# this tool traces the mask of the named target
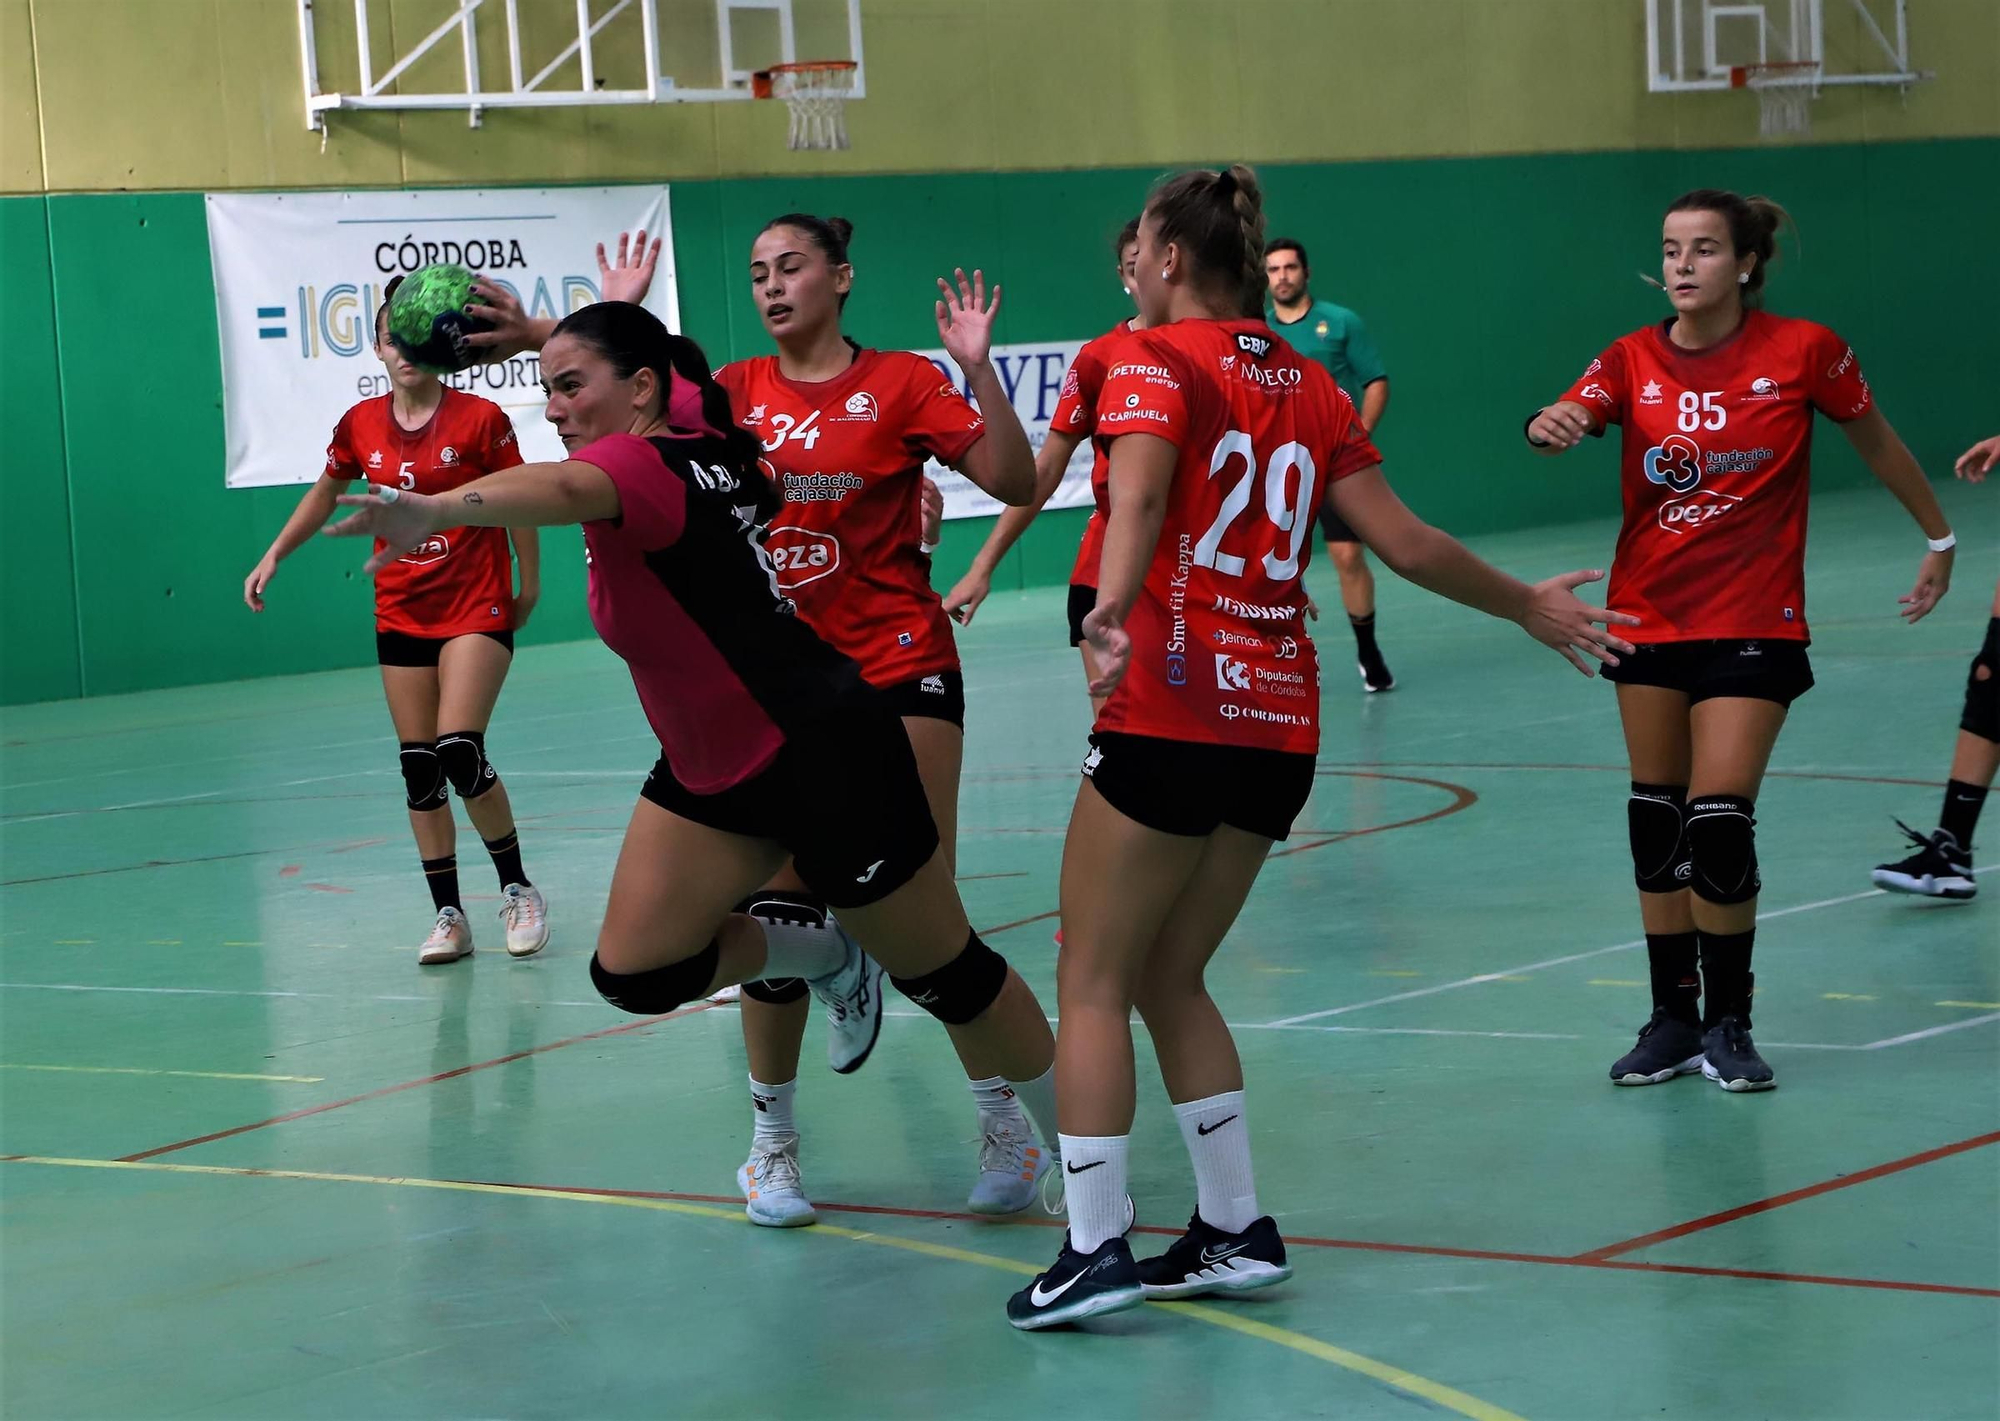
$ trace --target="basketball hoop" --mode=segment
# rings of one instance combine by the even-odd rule
[[[843,112],[859,66],[855,61],[827,60],[774,65],[753,75],[752,94],[758,99],[779,98],[786,102],[790,117],[787,145],[792,150],[842,151],[850,147]]]
[[[1778,62],[1735,66],[1730,69],[1730,87],[1734,89],[1748,88],[1757,95],[1760,113],[1760,136],[1806,135],[1811,129],[1811,103],[1818,95],[1822,66],[1815,62]]]

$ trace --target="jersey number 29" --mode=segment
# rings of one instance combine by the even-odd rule
[[[1279,447],[1264,462],[1264,515],[1289,540],[1281,557],[1275,548],[1262,558],[1263,572],[1274,581],[1288,581],[1299,574],[1300,552],[1312,524],[1318,481],[1317,468],[1307,448],[1294,440]],[[1250,436],[1241,430],[1230,430],[1219,440],[1212,453],[1209,476],[1212,480],[1240,458],[1243,472],[1226,491],[1214,523],[1202,535],[1193,549],[1193,564],[1235,577],[1245,576],[1245,558],[1219,551],[1226,530],[1248,509],[1259,462]],[[1292,469],[1298,471],[1296,491],[1288,497],[1287,489]]]

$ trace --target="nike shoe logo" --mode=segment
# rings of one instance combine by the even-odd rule
[[[868,884],[887,860],[877,860],[874,864],[870,865],[866,871],[855,879],[858,884]]]
[[[1199,1255],[1201,1263],[1206,1266],[1215,1264],[1244,1251],[1250,1245],[1244,1243],[1217,1250],[1204,1247]]]
[[[1081,1166],[1066,1162],[1065,1167],[1068,1174],[1078,1174],[1101,1166],[1108,1162],[1104,1160],[1098,1160]]]
[[[1084,1277],[1085,1273],[1080,1271],[1058,1287],[1045,1291],[1039,1278],[1030,1291],[1030,1300],[1036,1307],[1045,1307],[1059,1298]]]
[[[1199,1136],[1205,1137],[1239,1117],[1233,1114],[1212,1125],[1204,1124],[1198,1124],[1197,1128]]]

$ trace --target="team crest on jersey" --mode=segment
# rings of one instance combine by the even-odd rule
[[[1066,400],[1080,397],[1080,376],[1073,365],[1065,376],[1059,395],[1059,399]]]
[[[439,457],[440,463],[446,466],[452,466],[457,464],[459,457],[454,446],[447,445],[440,452]]]
[[[1328,337],[1330,330],[1329,322],[1322,318],[1317,324],[1315,328],[1316,334],[1323,338]]]
[[[1247,332],[1239,332],[1234,339],[1238,349],[1260,360],[1266,358],[1273,348],[1273,341]]]
[[[1583,373],[1583,378],[1588,378],[1598,373],[1602,368],[1602,359],[1594,359]]]
[[[844,404],[845,417],[836,417],[836,422],[876,422],[879,417],[877,403],[873,395],[865,391],[858,391],[848,397]]]
[[[1642,389],[1640,399],[1642,405],[1654,406],[1662,404],[1664,400],[1662,388],[1658,382],[1649,380]]]
[[[1233,372],[1238,358],[1234,354],[1219,356],[1219,364],[1221,369],[1225,374]]]
[[[1758,401],[1777,401],[1780,397],[1780,389],[1777,382],[1767,377],[1759,377],[1752,381],[1748,399]]]

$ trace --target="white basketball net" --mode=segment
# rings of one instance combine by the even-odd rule
[[[1819,68],[1813,65],[1750,67],[1745,74],[1744,85],[1756,94],[1759,106],[1761,137],[1804,135],[1811,131],[1811,105],[1818,92]]]
[[[854,81],[855,66],[851,64],[807,65],[773,70],[771,74],[772,96],[786,101],[790,117],[787,147],[794,150],[843,151],[850,146],[844,119],[844,108]]]

